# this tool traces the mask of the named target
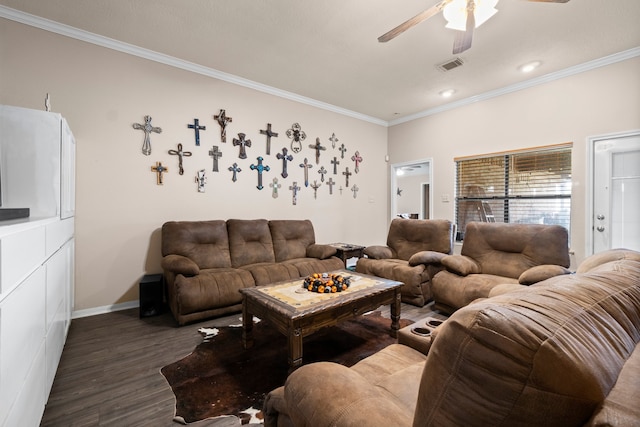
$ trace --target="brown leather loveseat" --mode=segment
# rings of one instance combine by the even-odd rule
[[[479,300],[458,310],[438,328],[427,356],[403,344],[393,344],[348,368],[339,364],[323,362],[302,366],[289,376],[284,386],[269,393],[264,403],[265,427],[339,427],[504,426],[640,426],[640,381],[640,253],[626,250],[613,250],[594,255],[583,262],[576,274],[562,275],[494,297]]]
[[[336,249],[327,245],[316,244],[313,226],[309,220],[272,220],[260,219],[250,220],[231,219],[204,221],[173,221],[165,223],[162,228],[162,264],[167,290],[167,300],[172,313],[180,325],[210,317],[219,316],[241,310],[242,296],[238,289],[269,284],[274,282],[308,276],[315,272],[325,272],[344,268],[343,262],[335,256]]]

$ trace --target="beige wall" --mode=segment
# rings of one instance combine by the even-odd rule
[[[388,149],[391,163],[405,162],[414,159],[433,158],[433,182],[431,187],[434,203],[434,218],[454,218],[455,157],[569,142],[573,142],[572,170],[573,174],[571,247],[575,254],[572,261],[577,264],[585,257],[586,205],[588,201],[588,156],[587,139],[593,136],[640,129],[640,58],[630,60],[600,68],[535,87],[394,126],[389,129]],[[449,194],[449,202],[441,201],[444,194]]]
[[[313,221],[318,242],[344,241],[363,244],[381,243],[386,238],[387,216],[386,127],[356,119],[68,38],[0,18],[0,103],[43,110],[45,93],[51,93],[52,110],[61,113],[68,121],[77,141],[76,251],[76,287],[75,310],[85,310],[138,300],[137,283],[143,274],[160,272],[160,227],[165,221],[240,218],[308,218]],[[328,150],[321,154],[321,164],[331,171],[329,159],[340,154],[327,140],[333,132],[347,147],[349,157],[357,148],[364,158],[359,174],[351,176],[350,185],[357,184],[360,189],[356,200],[346,188],[341,196],[337,184],[331,197],[326,186],[320,188],[315,200],[311,188],[304,188],[302,170],[298,165],[306,155],[314,166],[309,175],[319,181],[313,150],[307,147],[319,137]],[[308,135],[301,151],[289,166],[289,179],[278,179],[283,186],[277,199],[273,199],[268,185],[281,171],[281,162],[274,157],[277,152],[291,142],[284,133],[296,121]],[[141,155],[143,132],[132,129],[132,122],[142,122],[145,114],[152,115],[154,125],[162,128],[162,134],[152,136],[152,155]],[[233,120],[228,129],[228,143],[219,143],[219,127],[211,117],[224,107]],[[241,160],[230,139],[243,131],[253,143],[246,160]],[[272,169],[263,175],[266,189],[256,190],[257,174],[249,168],[259,154]],[[185,175],[178,175],[177,158],[167,155],[167,150],[176,148],[178,142],[194,155],[184,161]],[[160,160],[170,169],[163,186],[158,186],[150,167]],[[265,137],[258,132],[271,122],[279,137],[272,139],[271,157],[265,154]],[[208,129],[201,133],[201,147],[194,146],[194,132],[186,127],[196,116]],[[219,173],[211,173],[212,161],[207,152],[215,144],[223,151]],[[195,173],[203,168],[207,171],[208,183],[204,194],[196,192]],[[302,188],[297,206],[293,206],[289,187],[295,179]],[[228,168],[235,161],[243,169],[236,183],[232,183]],[[352,160],[344,159],[340,166],[354,169]],[[330,176],[344,187],[344,176]]]

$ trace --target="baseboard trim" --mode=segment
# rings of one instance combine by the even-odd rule
[[[114,312],[124,310],[135,308],[139,307],[139,301],[131,301],[127,302],[87,309],[73,311],[71,318],[74,319],[86,317]]]

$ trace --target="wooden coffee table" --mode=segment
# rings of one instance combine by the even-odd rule
[[[253,346],[253,315],[267,321],[288,338],[288,360],[290,372],[302,365],[303,347],[303,338],[323,328],[363,314],[386,304],[390,305],[392,333],[397,336],[401,310],[401,298],[400,289],[404,283],[344,270],[330,272],[353,277],[350,288],[340,293],[320,294],[308,291],[302,288],[303,279],[290,280],[260,287],[241,289],[243,296],[243,344],[246,350]]]

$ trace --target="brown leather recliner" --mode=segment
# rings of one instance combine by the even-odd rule
[[[452,253],[453,247],[454,226],[449,220],[424,220],[396,218],[391,222],[388,234],[386,246],[381,245],[369,246],[363,251],[367,258],[360,258],[356,265],[356,271],[362,273],[403,282],[404,284],[401,290],[402,301],[417,306],[423,306],[431,300],[431,291],[430,287],[431,279],[441,268],[439,261],[446,255]]]
[[[437,273],[432,280],[432,289],[435,309],[449,313],[467,305],[478,298],[488,297],[494,287],[504,284],[512,284],[529,285],[557,275],[571,273],[568,269],[570,262],[567,230],[559,225],[521,224],[470,222],[467,226],[460,255],[452,255],[441,258],[441,262],[445,269]]]

